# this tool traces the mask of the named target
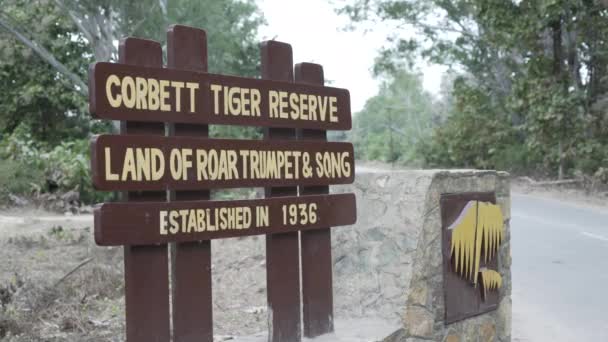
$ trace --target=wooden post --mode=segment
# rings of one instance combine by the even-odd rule
[[[211,245],[210,240],[202,241],[177,243],[171,245],[172,261],[172,269],[173,337],[175,342],[213,342],[212,299],[211,264]],[[207,72],[207,45],[206,34],[204,30],[178,25],[174,25],[167,30],[167,52],[168,68],[182,69]],[[168,131],[168,135],[183,136],[208,137],[208,126],[197,124],[171,124]],[[169,201],[198,200],[208,200],[210,196],[208,190],[200,191],[169,191]]]
[[[299,235],[297,231],[292,233],[270,234],[266,236],[267,286],[267,291],[269,311],[269,342],[297,342],[301,340],[301,315],[299,255]],[[292,50],[289,44],[273,41],[264,41],[261,47],[261,71],[263,79],[293,82],[293,63]],[[267,128],[264,135],[265,139],[272,139],[288,140],[297,138],[295,129],[281,128]],[[265,189],[266,197],[292,196],[297,194],[297,187],[271,187]]]
[[[327,228],[301,232],[302,287],[303,304],[303,325],[305,337],[314,337],[334,331],[333,318],[332,258],[331,247],[331,232],[328,226]],[[300,63],[295,66],[295,82],[323,86],[324,82],[323,69],[321,65],[309,63]],[[327,141],[326,130],[318,130],[302,129],[298,131],[298,140]],[[299,189],[300,195],[329,194],[329,186],[301,186]]]
[[[151,246],[124,246],[126,325],[126,338],[128,342],[165,342],[170,340],[169,294],[168,261],[167,244]],[[120,41],[119,50],[119,63],[152,67],[162,67],[162,52],[161,45],[155,41],[133,38],[127,38]],[[165,135],[164,123],[148,123],[128,121],[121,121],[120,134],[136,134]],[[129,192],[123,194],[123,199],[129,201],[163,201],[167,198],[165,192],[151,192]]]

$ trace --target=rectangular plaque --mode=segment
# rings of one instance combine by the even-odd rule
[[[212,74],[193,71],[145,67],[103,62],[99,62],[91,65],[89,73],[89,109],[93,117],[116,120],[209,124],[238,125],[317,129],[329,130],[348,130],[352,127],[349,90],[322,86]]]
[[[452,231],[448,228],[454,224],[470,201],[486,202],[496,204],[496,198],[494,192],[482,193],[464,193],[442,194],[440,201],[442,224],[442,248],[444,275],[445,317],[446,323],[452,323],[496,309],[498,305],[498,291],[485,291],[485,298],[482,283],[474,284],[459,273],[454,262],[451,257],[451,251]],[[497,256],[486,261],[482,256],[479,268],[485,268],[497,270]]]
[[[106,203],[95,209],[95,240],[98,245],[137,245],[194,241],[262,234],[282,233],[354,224],[356,220],[356,200],[354,194],[333,194],[246,200],[222,201],[194,201],[131,203]]]
[[[261,140],[204,139],[192,137],[169,137],[129,135],[101,135],[93,138],[92,145],[91,170],[95,188],[101,190],[189,190],[215,188],[347,184],[354,182],[354,167],[353,146],[349,143],[278,140],[269,141]]]

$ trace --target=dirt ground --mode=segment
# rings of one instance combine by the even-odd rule
[[[0,341],[124,341],[123,258],[122,247],[97,247],[92,238],[92,215],[64,216],[33,209],[13,209],[0,211],[0,268]],[[260,336],[266,330],[267,322],[264,241],[263,235],[212,241],[213,258],[212,269],[214,309],[214,333],[218,341],[229,340],[236,336]],[[341,306],[342,311],[349,312],[349,306]]]

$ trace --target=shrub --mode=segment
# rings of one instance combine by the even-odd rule
[[[85,139],[66,141],[52,147],[46,146],[33,140],[29,134],[17,131],[12,135],[0,142],[0,157],[3,161],[0,167],[0,183],[3,187],[0,194],[0,200],[5,200],[10,193],[28,196],[26,195],[56,192],[63,193],[70,191],[78,191],[81,202],[88,203],[103,201],[111,197],[112,193],[104,193],[95,191],[92,186],[90,171],[89,140]]]
[[[40,188],[42,182],[44,178],[43,172],[36,168],[32,168],[19,161],[8,159],[0,159],[0,202],[9,202],[9,194],[29,195],[33,193],[36,189]]]

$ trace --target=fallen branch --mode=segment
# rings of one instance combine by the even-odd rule
[[[529,185],[534,186],[560,185],[584,183],[586,181],[583,179],[567,179],[563,180],[545,181],[536,181],[532,179],[529,177],[518,177],[519,180],[527,182]]]
[[[579,183],[583,183],[585,181],[582,179],[568,179],[564,180],[546,181],[541,181],[533,183],[531,184],[534,186],[556,185],[575,184]]]
[[[531,183],[535,183],[537,182],[532,179],[532,178],[525,176],[521,177],[518,177],[518,180],[525,181],[528,183],[533,184]]]
[[[84,266],[93,260],[92,258],[88,258],[79,264],[67,273],[60,279],[56,282],[55,283],[53,287],[55,287],[61,283],[71,275]]]

